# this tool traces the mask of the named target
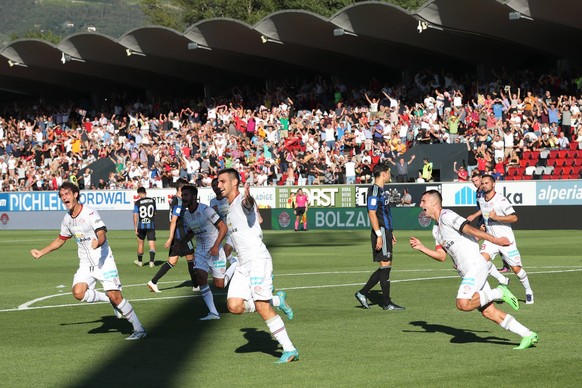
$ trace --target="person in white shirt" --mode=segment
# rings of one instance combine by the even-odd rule
[[[283,321],[273,308],[271,304],[272,292],[272,278],[273,268],[271,256],[262,239],[262,231],[259,220],[256,201],[250,194],[250,186],[246,183],[243,194],[239,191],[240,177],[236,170],[229,168],[218,172],[218,187],[228,200],[230,207],[227,217],[227,224],[231,238],[238,256],[239,263],[230,282],[227,298],[227,306],[229,311],[234,314],[241,314],[257,311],[266,323],[271,333],[283,348],[283,353],[277,363],[284,363],[299,360],[299,354],[289,338]]]
[[[226,267],[226,257],[221,244],[227,233],[227,227],[215,210],[207,205],[198,202],[198,191],[196,187],[187,185],[182,188],[182,199],[185,210],[183,218],[187,232],[184,240],[189,242],[194,236],[196,240],[195,263],[194,267],[197,283],[200,287],[201,294],[209,310],[209,314],[199,320],[210,320],[221,319],[215,306],[212,292],[208,283],[208,274],[212,273],[215,287],[224,288],[224,278]]]
[[[487,232],[498,237],[507,237],[512,243],[508,246],[500,246],[486,241],[482,246],[481,253],[487,260],[491,260],[498,254],[500,254],[520,280],[525,290],[526,296],[526,304],[534,304],[534,298],[527,274],[523,268],[521,257],[515,241],[515,236],[512,229],[511,224],[518,221],[518,217],[513,207],[507,198],[495,191],[495,180],[493,176],[489,175],[483,175],[481,183],[481,189],[484,194],[479,200],[480,215],[482,215],[485,222]]]
[[[521,344],[513,349],[526,349],[538,342],[539,338],[537,334],[521,324],[512,316],[497,308],[492,301],[503,300],[516,310],[520,307],[517,299],[504,285],[491,289],[487,281],[488,271],[488,265],[479,252],[478,239],[483,239],[501,246],[507,246],[511,244],[507,237],[496,237],[471,226],[467,220],[451,210],[442,208],[442,197],[439,191],[429,190],[423,194],[420,204],[426,215],[436,222],[433,228],[433,236],[436,242],[436,249],[430,249],[423,245],[421,241],[415,237],[410,238],[411,247],[438,261],[444,262],[447,254],[452,258],[454,265],[462,279],[457,295],[456,302],[457,309],[461,311],[470,311],[478,309],[484,317],[496,323],[506,330],[522,336]]]
[[[226,222],[229,209],[229,204],[227,198],[223,196],[221,191],[218,187],[218,179],[214,178],[211,183],[211,187],[216,196],[210,200],[209,204],[216,212],[224,222]],[[227,260],[230,264],[225,273],[224,279],[225,287],[232,277],[235,269],[238,262],[237,258],[233,254],[233,244],[229,235],[228,234],[222,246]]]
[[[64,245],[67,240],[73,238],[77,241],[78,247],[79,267],[74,276],[72,294],[77,300],[89,303],[102,302],[110,302],[114,309],[115,314],[118,318],[125,317],[133,326],[134,332],[125,340],[136,340],[146,337],[147,333],[141,324],[130,303],[121,294],[121,283],[113,254],[106,238],[107,229],[97,211],[79,202],[80,192],[79,187],[70,182],[64,182],[59,188],[59,197],[68,211],[63,219],[59,236],[42,250],[32,249],[31,254],[35,259],[39,259],[43,256],[58,249]],[[95,290],[96,281],[100,281],[105,292]]]

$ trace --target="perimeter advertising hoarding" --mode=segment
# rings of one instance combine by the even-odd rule
[[[56,191],[47,191],[45,192],[24,192],[0,193],[0,212],[15,212],[66,211]],[[99,211],[107,210],[126,211],[132,211],[134,207],[134,201],[139,198],[135,190],[103,190],[89,191],[81,190],[80,202],[88,205]],[[275,206],[275,187],[251,187],[251,194],[257,201],[260,208],[271,208]],[[147,195],[155,199],[158,210],[169,210],[169,204],[176,191],[175,189],[147,189]],[[208,204],[215,195],[211,188],[203,187],[198,189],[198,196],[201,203]]]
[[[506,197],[513,206],[537,206],[537,201],[536,194],[539,190],[538,186],[543,182],[527,181],[498,181],[496,184],[496,191]],[[443,207],[451,207],[476,206],[476,189],[472,183],[454,183],[441,183],[442,189]]]
[[[316,185],[314,186],[283,186],[277,187],[276,202],[275,208],[287,208],[287,201],[291,192],[296,192],[301,188],[304,193],[309,197],[309,207],[322,208],[343,208],[355,206],[355,198],[354,193],[355,187],[352,185]]]
[[[313,208],[307,211],[308,232],[311,229],[334,229],[341,230],[370,229],[369,217],[365,208],[359,207],[354,207],[350,208]],[[401,208],[393,208],[392,213],[395,230],[416,230],[425,229],[432,225],[431,220],[425,217],[421,209],[417,207],[403,207]],[[272,230],[294,230],[295,216],[292,209],[272,209]]]

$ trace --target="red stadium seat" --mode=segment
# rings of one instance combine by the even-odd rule
[[[520,162],[520,167],[525,169],[529,164],[529,159],[521,159]]]
[[[507,172],[507,176],[515,176],[517,174],[518,170],[518,168],[516,167],[508,167]]]
[[[522,155],[522,159],[531,159],[532,157],[532,151],[531,151],[525,150],[527,151],[524,151]]]
[[[556,159],[555,167],[556,166],[565,166],[566,160],[565,158],[560,158]]]
[[[566,158],[567,150],[559,150],[558,153],[558,157],[561,158]]]
[[[523,175],[521,179],[524,180],[531,180],[533,179],[533,175]]]
[[[530,159],[535,160],[533,161],[537,161],[538,160],[540,155],[540,151],[530,151],[531,153]]]
[[[512,181],[515,180],[515,176],[512,176],[506,175],[504,179],[508,181]]]
[[[546,162],[546,165],[549,166],[555,166],[556,164],[556,160],[558,159],[552,158],[548,158]]]
[[[578,176],[580,176],[581,169],[582,171],[582,166],[578,165],[571,168],[570,174],[573,175],[580,177]]]
[[[554,168],[553,175],[555,175],[559,176],[563,173],[563,169],[565,168],[558,166]]]
[[[543,174],[541,178],[543,180],[550,180],[555,179],[553,175],[549,174]]]
[[[516,174],[515,173],[516,180],[518,180],[522,178],[525,174],[525,167],[519,167]]]
[[[576,152],[576,158],[581,159],[582,159],[582,149],[577,149]]]
[[[576,158],[576,151],[574,150],[567,150],[566,154],[566,158]]]
[[[578,150],[579,143],[577,142],[572,141],[571,143],[570,141],[570,150]]]
[[[555,150],[550,150],[549,158],[550,158],[554,159],[558,157],[558,150],[557,150],[553,149]]]

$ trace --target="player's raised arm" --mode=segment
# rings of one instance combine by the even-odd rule
[[[244,197],[242,201],[242,205],[243,207],[246,211],[246,213],[248,213],[253,210],[255,203],[255,199],[251,196],[250,191],[250,185],[247,181],[244,186]]]

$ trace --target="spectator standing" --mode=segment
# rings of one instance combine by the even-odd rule
[[[405,162],[404,158],[399,158],[398,164],[396,164],[390,159],[388,159],[389,163],[396,166],[397,170],[397,176],[396,178],[398,183],[403,183],[408,182],[408,166],[412,163],[415,158],[415,155],[413,154],[408,162]]]
[[[351,155],[348,155],[347,161],[344,163],[346,179],[346,183],[349,184],[355,184],[356,180],[356,164],[353,160]]]
[[[459,182],[464,182],[468,181],[468,173],[464,166],[462,164],[457,170],[457,161],[454,161],[453,170],[457,175],[457,179],[455,179]]]
[[[563,131],[559,133],[559,134],[557,142],[558,148],[561,150],[565,150],[569,149],[570,145],[570,143],[564,132]]]
[[[423,161],[422,175],[421,175],[424,180],[424,182],[432,182],[433,178],[433,163],[429,162],[428,158],[424,158]]]

